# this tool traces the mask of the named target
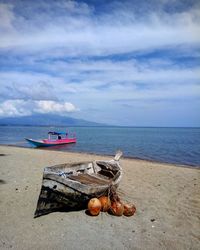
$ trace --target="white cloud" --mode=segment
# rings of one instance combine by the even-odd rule
[[[0,117],[13,117],[30,115],[34,113],[40,113],[45,114],[49,113],[62,115],[65,116],[72,112],[78,111],[78,109],[71,103],[67,102],[59,103],[61,102],[49,101],[42,100],[38,101],[20,100],[7,100],[1,103],[0,104]]]
[[[0,103],[0,116],[6,117],[19,116],[31,115],[32,112],[30,111],[29,106],[27,101],[23,100],[7,100],[2,103]]]
[[[40,101],[35,101],[35,106],[34,111],[38,113],[52,113],[65,114],[66,111],[67,113],[77,111],[77,110],[73,104],[68,102],[60,103],[53,101],[46,101],[42,100]]]

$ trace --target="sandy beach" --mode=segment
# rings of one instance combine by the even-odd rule
[[[84,210],[80,211],[63,213],[59,212],[53,213],[34,219],[33,217],[41,185],[42,176],[44,167],[61,163],[81,161],[86,160],[111,159],[111,157],[86,154],[62,152],[34,149],[4,146],[0,146],[0,249],[117,249],[182,249],[200,249],[200,172],[198,169],[182,167],[174,165],[122,158],[121,163],[124,173],[119,189],[119,193],[122,200],[131,202],[135,204],[137,208],[136,214],[132,217],[118,217],[112,216],[106,213],[102,213],[97,217],[91,217],[87,215]]]

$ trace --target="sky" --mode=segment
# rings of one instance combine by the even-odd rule
[[[180,126],[187,127],[200,126],[200,1],[196,0],[128,0],[115,1],[95,0],[82,1],[52,0],[0,0],[0,118],[7,117],[16,117],[37,114],[57,114],[111,125],[134,126]]]

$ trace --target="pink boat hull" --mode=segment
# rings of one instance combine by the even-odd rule
[[[53,144],[57,145],[62,144],[75,143],[76,142],[76,138],[68,138],[66,139],[52,140],[44,139],[43,142],[47,144]]]
[[[27,141],[33,145],[37,147],[46,147],[60,145],[74,143],[76,143],[76,138],[68,138],[64,139],[52,140],[47,139],[41,140],[35,140],[26,138]]]

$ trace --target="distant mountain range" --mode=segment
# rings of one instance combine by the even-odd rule
[[[105,126],[105,124],[97,123],[85,120],[62,116],[57,115],[41,114],[34,114],[36,115],[18,117],[14,117],[0,118],[0,125],[16,125],[35,126]]]

